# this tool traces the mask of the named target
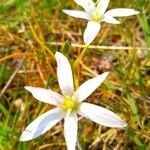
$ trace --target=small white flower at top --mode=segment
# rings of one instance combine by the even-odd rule
[[[71,16],[88,20],[88,23],[84,33],[84,42],[87,46],[88,45],[93,41],[100,30],[102,21],[103,22],[105,22],[113,24],[119,24],[120,22],[116,19],[113,17],[121,17],[134,15],[139,14],[139,12],[133,9],[124,8],[120,8],[112,9],[106,12],[106,10],[108,6],[110,0],[97,0],[97,2],[95,3],[91,0],[74,0],[77,4],[84,8],[85,11],[71,10],[63,10],[63,12]]]
[[[50,129],[62,119],[64,118],[64,136],[66,141],[67,149],[70,150],[75,150],[75,147],[77,139],[77,129],[78,131],[77,122],[78,122],[77,115],[78,114],[95,122],[101,125],[104,125],[110,127],[119,128],[123,128],[127,126],[127,123],[124,121],[117,115],[111,111],[99,106],[88,103],[82,101],[84,100],[105,80],[108,74],[108,72],[106,72],[93,78],[88,80],[84,83],[75,91],[74,90],[74,85],[72,72],[71,67],[68,60],[67,59],[64,55],[58,52],[56,52],[55,56],[57,63],[57,73],[59,85],[62,93],[62,95],[59,94],[49,89],[45,89],[43,88],[26,86],[25,89],[32,93],[32,94],[36,99],[46,103],[48,103],[56,106],[57,107],[53,109],[48,111],[40,116],[36,119],[30,124],[29,124],[23,132],[20,138],[21,141],[26,141],[34,139],[48,131]]]

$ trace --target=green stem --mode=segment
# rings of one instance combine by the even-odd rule
[[[77,75],[77,70],[74,69],[73,74],[74,72],[74,80],[75,90],[77,90],[79,86],[79,81]]]
[[[78,57],[74,63],[73,67],[74,69],[73,74],[74,72],[74,78],[75,88],[77,89],[79,85],[78,77],[77,73],[78,75],[78,69],[77,71],[78,65],[79,64],[86,53],[88,49],[88,46],[85,46],[81,53]]]
[[[86,53],[88,49],[88,46],[85,46],[83,50],[74,63],[74,64],[75,69],[80,62]]]

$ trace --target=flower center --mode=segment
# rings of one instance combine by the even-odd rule
[[[97,10],[95,10],[92,15],[92,17],[94,21],[99,22],[102,18]]]
[[[79,106],[79,102],[76,100],[72,99],[72,97],[68,96],[66,96],[66,97],[63,101],[61,105],[61,107],[64,112],[68,112],[68,110],[71,114],[72,113],[77,111]]]

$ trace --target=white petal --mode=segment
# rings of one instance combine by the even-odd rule
[[[91,0],[75,0],[76,3],[80,6],[84,8],[84,9],[87,13],[91,13],[92,11],[95,7],[95,5],[93,1]]]
[[[85,20],[90,20],[90,17],[86,12],[82,11],[70,10],[63,10],[64,13],[71,16],[78,18],[87,19]]]
[[[62,54],[58,52],[56,52],[55,56],[57,63],[57,73],[59,85],[63,94],[63,95],[67,96],[65,95],[70,95],[70,96],[72,95],[74,91],[74,87],[73,78],[71,67],[69,62],[67,58]]]
[[[87,103],[82,102],[80,106],[79,111],[78,113],[82,116],[84,116],[84,117],[89,119],[101,125],[106,125],[104,126],[119,128],[123,128],[127,126],[127,123],[124,121],[117,115],[111,111],[106,109],[102,107]]]
[[[104,16],[103,15],[105,12],[108,6],[110,0],[99,0],[97,6],[97,11],[99,12],[100,16]]]
[[[85,30],[84,35],[84,42],[87,46],[88,45],[93,41],[100,30],[100,26],[101,27],[100,23],[93,21],[89,21]]]
[[[105,80],[108,75],[108,72],[106,72],[93,78],[88,80],[79,87],[75,93],[74,92],[73,98],[78,100],[81,101],[85,100],[92,92],[94,92],[97,87]]]
[[[62,119],[63,117],[61,113],[59,108],[55,108],[55,109],[49,111],[43,114],[36,119],[26,127],[25,132],[24,130],[20,138],[20,141],[28,141],[34,139],[39,136],[45,133],[46,132]]]
[[[120,22],[116,19],[110,16],[105,17],[102,21],[104,21],[108,23],[115,24],[120,24]]]
[[[118,8],[116,9],[112,9],[106,12],[104,16],[118,17],[130,16],[135,15],[140,13],[140,12],[133,9],[123,8]]]
[[[37,87],[25,86],[25,89],[32,93],[32,94],[36,99],[45,103],[53,104],[54,105],[58,105],[58,104],[63,98],[64,97],[59,94],[49,89],[46,89]]]
[[[77,115],[75,114],[71,115],[69,115],[65,118],[64,127],[64,134],[67,146],[67,150],[75,150],[75,147],[77,139]]]

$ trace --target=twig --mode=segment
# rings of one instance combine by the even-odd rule
[[[23,63],[23,61],[21,61],[19,65],[16,69],[11,76],[2,90],[0,94],[0,99],[1,97],[5,92],[8,88],[14,78],[21,67]]]
[[[18,52],[16,53],[14,53],[8,56],[6,56],[2,58],[0,58],[0,62],[4,61],[8,59],[19,57],[26,56],[32,56],[33,54],[32,53]]]
[[[40,77],[45,85],[46,85],[47,82],[46,81],[44,77],[44,75],[42,71],[41,70],[40,66],[37,64],[37,69],[39,73]]]
[[[101,46],[92,45],[88,46],[88,49],[99,49],[114,50],[130,50],[137,49],[146,50],[150,50],[150,48],[144,47],[132,47],[118,46]],[[71,44],[72,47],[82,48],[86,47],[86,45],[78,44]],[[61,42],[51,42],[50,45],[57,46],[61,46],[64,44]]]

